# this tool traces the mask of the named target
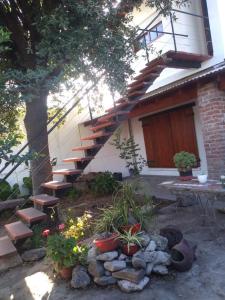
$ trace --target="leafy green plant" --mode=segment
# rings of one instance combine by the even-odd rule
[[[28,190],[30,195],[32,195],[33,188],[32,183],[32,178],[30,177],[23,177],[23,186]]]
[[[128,249],[128,251],[130,250],[130,246],[134,244],[140,246],[138,247],[142,247],[141,243],[142,239],[141,235],[142,233],[143,232],[133,233],[132,234],[132,229],[128,230],[130,231],[126,231],[123,233],[119,233],[118,231],[119,235],[118,238],[122,243],[127,245]]]
[[[44,228],[43,225],[39,224],[37,224],[32,227],[33,235],[29,240],[27,243],[29,244],[29,248],[32,249],[40,248],[41,247],[45,246],[46,242],[46,240],[43,236],[42,233]]]
[[[70,189],[69,189],[66,195],[69,199],[73,200],[77,200],[82,194],[81,190],[80,190],[75,187],[74,187]]]
[[[119,129],[115,134],[115,136],[111,145],[115,146],[116,149],[120,151],[119,157],[124,160],[129,171],[132,175],[139,175],[142,170],[146,165],[147,163],[145,159],[138,153],[141,149],[139,145],[134,141],[134,137],[132,135],[129,139],[123,138],[122,140],[121,136],[121,132]]]
[[[197,163],[196,156],[192,153],[187,152],[183,151],[180,152],[175,154],[173,158],[176,168],[180,171],[186,171],[190,170],[197,165]]]
[[[143,224],[146,214],[142,209],[141,205],[137,203],[135,190],[134,186],[128,183],[123,183],[122,185],[116,192],[113,196],[113,205],[107,208],[101,209],[101,213],[99,217],[95,222],[95,232],[110,232],[119,228],[124,225],[128,225],[130,216],[132,216],[139,223]],[[150,202],[150,198],[146,198],[146,204]],[[150,212],[147,213],[150,215]]]
[[[47,240],[47,253],[48,257],[52,259],[52,260],[55,264],[57,269],[59,270],[64,267],[71,267],[79,263],[83,264],[86,261],[85,256],[86,258],[87,249],[85,245],[80,246],[77,244],[77,240],[75,238],[71,237],[67,238],[62,234],[53,234],[55,235],[50,235]]]
[[[112,173],[107,171],[108,172],[105,172],[97,174],[97,175],[91,184],[91,191],[97,196],[101,196],[113,194],[114,191],[118,188],[119,184],[114,178]]]
[[[4,201],[8,199],[13,199],[17,198],[20,193],[19,185],[17,184],[15,184],[11,187],[9,183],[5,180],[0,180],[0,200]]]

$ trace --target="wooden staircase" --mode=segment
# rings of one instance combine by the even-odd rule
[[[129,114],[149,88],[160,75],[163,70],[168,67],[181,69],[192,68],[197,68],[201,67],[201,63],[209,59],[209,56],[200,55],[182,52],[170,51],[148,63],[145,68],[141,70],[139,75],[135,77],[133,82],[128,85],[128,88],[124,96],[116,101],[115,106],[107,110],[105,115],[98,118],[90,129],[94,133],[81,139],[81,141],[93,141],[93,145],[76,147],[71,151],[84,153],[84,157],[73,157],[64,159],[64,162],[73,162],[76,168],[72,169],[53,170],[53,174],[60,174],[64,175],[64,181],[54,181],[46,182],[42,184],[43,189],[55,196],[50,196],[46,194],[38,195],[31,197],[36,208],[20,210],[16,213],[24,222],[20,221],[5,225],[10,240],[7,236],[0,239],[0,260],[4,257],[11,255],[16,252],[14,245],[19,241],[31,236],[33,233],[30,227],[34,221],[39,222],[45,219],[46,215],[44,212],[49,206],[56,205],[59,199],[55,197],[56,192],[72,187],[77,178],[81,175],[86,167],[95,157],[98,152],[112,135],[121,123],[128,119]]]

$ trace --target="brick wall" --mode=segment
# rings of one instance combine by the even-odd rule
[[[225,175],[225,92],[218,89],[216,82],[209,82],[211,83],[203,84],[199,85],[198,90],[198,101],[200,117],[202,129],[207,161],[209,178],[214,179],[218,179],[222,174]]]

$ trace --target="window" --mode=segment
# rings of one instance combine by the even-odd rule
[[[149,30],[149,31],[144,34],[138,39],[139,45],[138,50],[139,50],[145,47],[145,41],[147,46],[150,44],[163,34],[163,26],[162,22],[159,22],[159,23],[150,29]]]

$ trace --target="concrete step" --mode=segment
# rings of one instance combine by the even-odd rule
[[[74,169],[58,169],[60,170],[55,170],[51,173],[57,175],[63,175],[67,176],[72,175],[78,175],[82,173],[82,170]]]
[[[26,226],[23,222],[19,221],[13,223],[11,223],[4,226],[9,236],[12,240],[16,242],[16,241],[24,239],[32,236],[33,235],[33,231]]]
[[[81,139],[82,141],[89,140],[94,140],[98,138],[110,136],[112,133],[101,131],[98,132],[92,135],[82,138]]]
[[[110,113],[104,116],[99,118],[97,122],[99,123],[103,123],[106,122],[115,117],[122,116],[124,115],[125,116],[129,114],[129,112],[127,111],[115,111],[117,112]]]
[[[72,149],[72,151],[83,151],[88,150],[101,148],[103,145],[104,144],[92,144],[94,145],[83,146],[77,147]]]
[[[93,157],[95,156],[88,156],[86,157],[74,157],[63,159],[63,162],[80,162],[89,161],[95,158]]]
[[[118,122],[115,122],[111,121],[109,122],[103,123],[99,125],[97,125],[93,127],[90,128],[90,130],[94,131],[98,131],[98,130],[112,126],[114,126],[118,124]]]
[[[51,181],[49,182],[48,182],[41,184],[42,187],[47,188],[53,190],[61,190],[72,187],[72,183],[66,182],[55,181]]]
[[[47,215],[39,210],[36,209],[32,207],[24,209],[16,211],[16,215],[21,218],[24,222],[29,224],[30,226],[33,223],[39,222],[43,221],[47,219]]]
[[[36,195],[29,198],[34,202],[34,203],[39,205],[42,206],[52,206],[58,203],[59,202],[59,198],[53,197],[55,196],[50,196],[46,194],[39,194],[41,195]]]
[[[17,253],[17,251],[15,247],[8,236],[5,236],[0,238],[0,258],[4,258],[4,257],[13,255]]]

